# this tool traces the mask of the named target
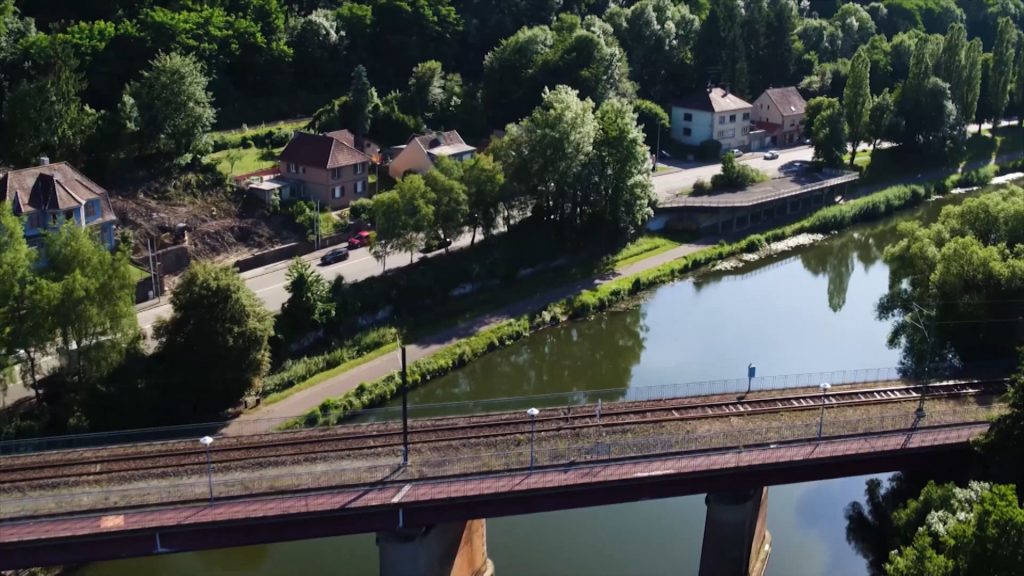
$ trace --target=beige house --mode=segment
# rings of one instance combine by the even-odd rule
[[[673,139],[687,145],[696,146],[707,140],[718,140],[724,149],[747,148],[749,144],[749,135],[751,128],[751,115],[752,105],[722,87],[708,87],[672,104],[670,133]]]
[[[477,149],[465,143],[456,130],[446,132],[437,132],[412,136],[405,145],[394,148],[395,152],[389,167],[389,173],[391,177],[397,179],[410,172],[422,174],[430,170],[438,157],[447,157],[457,161],[462,161],[471,158]]]
[[[283,198],[296,197],[315,201],[334,210],[347,207],[353,200],[369,196],[368,175],[372,157],[342,140],[344,131],[325,134],[296,133],[280,155],[280,176],[275,180],[288,182],[287,189],[282,191]]]
[[[782,146],[796,144],[801,141],[806,110],[806,102],[795,87],[768,88],[756,99],[753,105],[752,117],[758,130],[763,130],[765,134],[765,144],[769,146]]]

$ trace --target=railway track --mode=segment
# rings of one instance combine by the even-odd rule
[[[636,426],[674,421],[817,409],[824,403],[826,408],[912,401],[918,400],[923,392],[922,386],[891,386],[879,388],[841,389],[829,394],[805,393],[743,400],[705,401],[689,398],[608,404],[600,407],[589,405],[545,409],[532,421],[517,411],[474,417],[446,417],[413,421],[410,430],[410,445],[461,441],[527,434],[534,423],[538,434],[598,427]],[[75,458],[74,454],[56,453],[0,458],[0,486],[23,483],[206,466],[206,452],[200,447],[185,447],[183,443],[167,443],[165,451],[124,452],[93,457]],[[221,465],[256,460],[302,457],[337,452],[402,447],[402,433],[400,423],[340,427],[327,433],[299,432],[260,436],[223,446],[214,445],[210,451],[214,464]],[[927,398],[949,398],[1001,393],[1006,387],[1006,380],[933,383],[928,387]]]

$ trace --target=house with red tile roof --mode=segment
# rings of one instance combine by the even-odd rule
[[[30,245],[37,247],[41,245],[45,234],[59,228],[67,222],[72,222],[77,226],[94,229],[100,242],[110,250],[115,246],[115,231],[118,220],[111,205],[107,191],[66,162],[51,163],[43,157],[38,166],[10,171],[0,175],[0,200],[10,203],[15,215],[24,219],[25,236]]]
[[[795,87],[785,87],[781,88],[768,88],[753,102],[752,118],[758,130],[765,130],[765,146],[782,146],[796,144],[802,140],[802,135],[806,110],[806,101]]]
[[[299,198],[315,201],[334,210],[347,207],[352,201],[369,195],[368,174],[372,158],[367,152],[372,151],[372,144],[358,143],[346,130],[323,134],[297,132],[281,153],[279,159],[281,176],[277,179],[288,183],[282,189],[282,199]]]

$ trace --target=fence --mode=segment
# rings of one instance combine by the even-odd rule
[[[741,392],[747,390],[747,379],[726,379],[639,387],[558,393],[458,402],[409,405],[409,418],[422,418],[479,414],[526,409],[530,407],[543,408],[614,402],[643,401]],[[0,456],[66,449],[78,449],[131,443],[193,439],[206,435],[215,435],[230,423],[237,431],[234,435],[251,435],[286,424],[302,416],[295,415],[278,418],[212,422],[175,426],[0,441]],[[750,384],[753,391],[762,391],[804,387],[816,387],[823,382],[834,384],[851,384],[899,380],[899,369],[890,367],[755,377]],[[401,419],[401,406],[386,406],[345,413],[344,421],[349,424],[389,421]]]
[[[63,515],[115,508],[176,504],[205,501],[210,497],[211,483],[213,498],[242,498],[288,491],[334,490],[358,486],[363,490],[414,481],[443,485],[483,477],[496,477],[533,468],[563,471],[637,459],[651,460],[730,453],[755,453],[754,463],[778,462],[778,449],[809,443],[815,444],[814,457],[829,456],[829,446],[854,437],[870,436],[872,450],[905,447],[912,439],[912,434],[926,430],[972,427],[999,414],[1006,406],[997,404],[978,409],[972,416],[965,416],[963,411],[931,411],[927,417],[927,428],[918,428],[920,423],[909,409],[905,414],[851,419],[816,417],[783,425],[736,428],[711,433],[644,436],[550,447],[542,444],[532,451],[528,441],[514,436],[508,438],[516,446],[510,451],[470,454],[461,451],[453,456],[409,460],[409,466],[402,467],[400,450],[396,449],[389,455],[374,458],[378,464],[335,466],[314,463],[305,465],[289,464],[286,472],[259,474],[232,472],[233,478],[219,478],[215,460],[210,484],[204,472],[194,480],[86,492],[6,498],[0,507],[0,520],[49,514]],[[895,435],[903,438],[903,442],[885,447],[880,439]],[[439,490],[435,499],[459,495]],[[673,474],[689,471],[673,463]],[[258,509],[265,499],[245,508]],[[572,476],[563,474],[566,482],[571,482]],[[698,464],[692,470],[704,470]]]

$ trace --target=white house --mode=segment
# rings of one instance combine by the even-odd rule
[[[721,87],[710,87],[672,104],[671,113],[671,137],[684,144],[696,146],[707,140],[718,140],[724,149],[748,147],[751,127],[751,117],[752,105]]]
[[[446,132],[438,132],[412,136],[404,146],[394,147],[397,151],[389,166],[389,173],[393,178],[397,179],[410,172],[422,174],[430,170],[438,157],[447,157],[457,161],[462,161],[472,157],[476,149],[465,142],[456,130]]]

